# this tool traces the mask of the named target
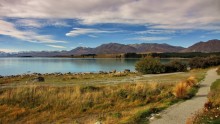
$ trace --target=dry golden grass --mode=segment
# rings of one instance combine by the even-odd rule
[[[190,76],[185,82],[187,85],[187,86],[191,87],[196,85],[197,83],[197,81],[195,77],[194,76]]]
[[[111,121],[108,119],[113,118],[112,123],[125,118],[129,115],[123,114],[125,110],[131,111],[131,109],[137,108],[142,106],[146,106],[149,104],[160,102],[169,98],[171,102],[174,97],[168,93],[171,92],[170,88],[174,85],[168,84],[142,83],[129,83],[127,84],[122,84],[106,86],[75,86],[61,87],[43,86],[31,85],[28,87],[21,87],[5,89],[1,89],[0,100],[0,118],[0,122],[11,123],[28,123],[26,122],[35,123],[54,123],[52,122],[68,123],[74,121],[80,121],[84,122],[86,119],[81,120],[80,118],[86,117],[87,119],[91,119],[92,115],[97,115],[93,117],[97,120],[99,119],[97,117],[104,114],[105,118],[101,120],[105,122],[107,118],[110,124]]]
[[[189,92],[194,92],[194,90],[191,90],[193,87],[197,85],[197,81],[195,77],[191,76],[188,78],[187,79],[187,80],[177,83],[173,90],[173,95],[174,93],[175,97],[183,99],[181,98],[189,98],[191,93]]]
[[[176,96],[174,97],[181,98],[186,98],[187,96],[188,91],[189,89],[188,85],[184,82],[179,82],[181,83],[178,83],[175,87],[173,91],[173,94]]]
[[[10,78],[5,78],[0,80],[1,83],[8,87],[0,89],[0,123],[73,123],[95,123],[98,119],[108,124],[123,123],[128,123],[138,121],[144,116],[144,119],[150,113],[152,113],[154,109],[159,110],[177,102],[179,98],[175,97],[172,93],[176,82],[179,82],[179,77],[174,76],[169,78],[169,82],[163,83],[164,79],[158,83],[155,80],[149,81],[144,80],[140,81],[136,80],[131,83],[125,83],[113,84],[109,83],[105,84],[95,82],[98,80],[115,81],[136,76],[136,74],[131,74],[121,77],[112,77],[112,75],[104,74],[96,74],[74,75],[65,74],[63,75],[45,75],[45,83],[24,83],[28,80],[34,78],[29,76]],[[189,77],[190,74],[181,74],[182,79]],[[164,78],[163,77],[150,77],[153,78]],[[193,75],[198,73],[193,71]],[[200,75],[204,73],[199,71]],[[95,83],[86,83],[91,81]],[[196,79],[198,78],[197,74]]]

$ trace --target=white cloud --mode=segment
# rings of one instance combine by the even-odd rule
[[[139,37],[129,38],[129,40],[133,40],[144,41],[151,41],[164,40],[168,40],[172,38],[170,37],[149,37],[141,36],[143,37]]]
[[[90,34],[87,36],[94,37],[94,36],[97,37],[97,36],[91,34],[107,33],[112,33],[119,32],[121,31],[117,31],[103,30],[98,29],[84,28],[73,28],[73,30],[68,33],[66,33],[66,36],[70,36],[73,37],[86,34]]]
[[[97,36],[95,35],[88,35],[88,36],[93,38],[97,38]]]
[[[21,27],[19,26],[24,27],[33,27],[40,28],[44,25],[36,20],[32,19],[20,19],[16,21],[16,26],[17,26]]]
[[[0,0],[1,5],[0,10],[0,16],[5,17],[35,18],[48,18],[71,19],[76,19],[81,20],[81,23],[86,24],[109,23],[119,23],[142,24],[150,24],[153,28],[172,29],[198,29],[211,30],[220,28],[219,21],[220,23],[220,1],[218,0],[166,0],[101,0],[87,0],[86,2],[81,0],[62,0],[58,2],[54,2],[54,0]]]
[[[138,34],[173,34],[177,32],[178,31],[172,30],[158,30],[154,29],[150,29],[145,31],[139,31],[135,33]]]
[[[0,35],[5,35],[15,38],[26,41],[30,42],[43,43],[58,43],[60,42],[65,43],[65,41],[54,40],[53,37],[54,36],[48,35],[41,35],[35,32],[29,31],[23,31],[16,29],[16,26],[12,23],[2,20],[0,20]]]
[[[8,53],[15,52],[19,52],[17,50],[11,49],[1,49],[0,47],[0,53],[1,51],[4,52]]]
[[[213,31],[208,34],[220,34],[220,30],[215,30],[217,31]]]
[[[41,28],[47,26],[63,27],[70,27],[70,25],[65,21],[58,19],[26,19],[22,18],[24,19],[17,19],[17,21],[15,23],[17,27],[28,27]]]
[[[63,49],[66,48],[66,47],[58,45],[47,45],[47,46],[55,48]]]

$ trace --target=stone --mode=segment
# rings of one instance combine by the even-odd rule
[[[129,69],[125,69],[124,72],[125,73],[130,73],[130,70]]]
[[[103,124],[99,121],[98,121],[96,122],[94,123],[96,124]]]
[[[44,82],[45,81],[44,77],[37,77],[33,79],[33,82]]]

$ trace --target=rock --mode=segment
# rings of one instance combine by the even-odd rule
[[[150,120],[154,120],[155,118],[156,117],[151,117]]]
[[[44,77],[36,77],[38,78],[34,78],[33,81],[34,82],[44,82],[45,81]]]
[[[116,70],[112,70],[111,73],[116,73]]]
[[[130,70],[129,69],[125,69],[124,72],[125,73],[130,73]]]
[[[96,122],[94,123],[96,124],[103,124],[99,121],[98,121]]]
[[[99,74],[108,74],[108,73],[103,71],[99,71]]]

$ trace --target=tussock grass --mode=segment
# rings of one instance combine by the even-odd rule
[[[172,77],[168,77],[170,82],[165,82],[165,83],[154,81],[134,81],[131,83],[108,84],[94,83],[82,83],[91,81],[96,82],[99,78],[102,80],[118,80],[126,78],[129,76],[134,76],[137,74],[129,74],[122,77],[112,77],[112,75],[101,74],[99,75],[94,74],[78,75],[65,74],[63,75],[44,75],[45,79],[45,83],[29,83],[19,86],[17,85],[21,83],[33,78],[27,75],[22,77],[8,78],[0,79],[0,83],[6,84],[18,84],[14,86],[8,85],[8,87],[0,89],[0,123],[85,123],[89,124],[90,123],[94,124],[98,120],[99,120],[107,124],[124,123],[134,123],[138,122],[142,123],[146,123],[146,116],[152,113],[157,112],[177,102],[183,98],[178,98],[172,93],[176,82],[184,82],[184,80],[180,81],[176,74]],[[182,79],[186,79],[191,75],[195,75],[196,79],[203,77],[204,71],[194,71],[191,73],[181,74]],[[72,82],[76,85],[67,85]],[[153,77],[159,79],[164,77]],[[58,86],[56,82],[60,82]],[[54,81],[55,83],[51,85]],[[66,85],[59,85],[64,84]]]
[[[171,101],[175,98],[169,93],[171,92],[170,87],[174,86],[171,84],[140,83],[130,83],[128,84],[123,84],[107,86],[83,86],[61,87],[43,86],[31,85],[28,87],[21,87],[9,89],[1,89],[0,102],[0,118],[1,116],[0,122],[11,123],[15,122],[20,123],[26,122],[28,121],[32,123],[40,123],[45,122],[50,123],[54,121],[66,122],[74,120],[81,121],[77,119],[85,116],[89,116],[91,114],[97,114],[113,112],[123,111],[127,109],[132,108],[143,106],[154,103],[160,102],[169,98]],[[119,119],[125,118],[123,114],[113,114],[112,118]],[[44,115],[45,119],[40,118]],[[33,118],[34,114],[37,118]]]
[[[177,84],[174,89],[173,94],[178,98],[186,98],[187,97],[187,93],[189,89],[189,88],[185,82],[181,82]]]
[[[195,86],[197,85],[197,81],[195,77],[191,76],[186,80],[178,83],[177,83],[173,90],[173,93],[177,99],[178,98],[183,99],[193,97],[191,96],[195,95],[196,91]]]

